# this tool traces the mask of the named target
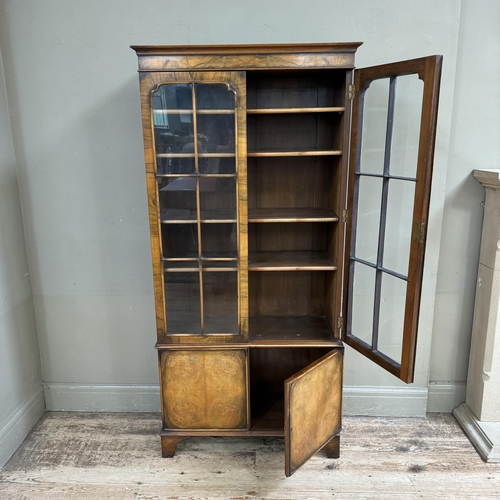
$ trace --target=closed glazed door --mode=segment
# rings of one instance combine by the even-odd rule
[[[236,342],[247,339],[248,329],[247,296],[247,253],[245,80],[243,72],[199,72],[193,73],[147,73],[142,76],[144,122],[150,122],[145,140],[148,182],[158,333],[160,343],[188,342],[190,336],[201,342]]]

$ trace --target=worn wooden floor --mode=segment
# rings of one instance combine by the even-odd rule
[[[358,499],[372,498],[395,499],[491,498],[500,499],[500,464],[485,464],[479,457],[451,415],[432,415],[427,419],[350,417],[344,419],[340,460],[327,459],[323,452],[317,455],[291,478],[285,478],[283,470],[283,440],[279,438],[190,438],[179,443],[177,455],[172,459],[161,459],[158,433],[160,422],[157,414],[47,413],[0,473],[0,500],[62,499],[95,500],[224,498],[251,499],[298,499],[321,498]]]

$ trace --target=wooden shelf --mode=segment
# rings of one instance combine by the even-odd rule
[[[310,113],[343,113],[346,109],[343,107],[294,107],[292,108],[257,108],[247,109],[247,114],[287,114]]]
[[[195,153],[157,153],[156,156],[158,158],[195,158]],[[236,153],[224,153],[198,153],[198,158],[231,158],[235,157]],[[179,174],[180,177],[184,174]]]
[[[280,341],[288,342],[293,341],[297,344],[311,342],[315,343],[322,342],[329,344],[334,342],[332,334],[324,316],[256,316],[249,318],[249,340],[251,344],[260,345],[265,345],[273,342]]]
[[[313,208],[308,207],[304,208],[271,208],[249,209],[248,214],[248,223],[270,223],[293,222],[337,222],[338,218],[330,209],[324,208]]]
[[[154,109],[153,112],[155,114],[193,114],[193,109]],[[234,114],[236,110],[232,109],[197,109],[197,114]]]
[[[273,252],[250,252],[248,271],[331,271],[337,269],[336,265],[327,252],[297,251],[285,251],[283,252],[275,251]]]
[[[265,152],[248,152],[246,157],[294,157],[329,156],[338,156],[342,155],[342,150],[314,150],[312,151],[285,151],[273,152],[269,151]]]

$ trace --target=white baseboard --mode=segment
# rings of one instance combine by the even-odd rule
[[[343,392],[343,415],[375,416],[408,417],[425,417],[426,413],[428,392],[426,388],[409,386],[400,388],[388,387],[354,386],[345,386]]]
[[[0,468],[2,468],[26,437],[45,411],[44,395],[42,386],[40,385],[26,398],[0,428]]]
[[[428,389],[428,401],[427,412],[432,413],[439,412],[450,413],[458,406],[465,401],[466,395],[466,382],[430,382]]]
[[[46,406],[48,411],[144,412],[160,412],[159,385],[125,385],[44,383]],[[427,389],[410,387],[402,388],[380,387],[344,387],[344,415],[399,416],[425,416],[427,403]]]
[[[104,412],[160,412],[159,385],[137,385],[77,384],[55,383],[43,383],[47,411],[81,411]]]
[[[465,402],[458,407],[454,409],[453,414],[477,451],[486,462],[500,463],[500,422],[480,422]]]

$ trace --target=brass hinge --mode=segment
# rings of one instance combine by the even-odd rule
[[[348,219],[348,211],[347,209],[343,209],[342,213],[342,217],[341,219],[343,223],[347,223]]]
[[[355,85],[353,84],[349,84],[348,89],[348,99],[350,100],[354,100],[355,96]]]
[[[338,329],[343,329],[344,326],[343,317],[341,317],[339,316],[337,321],[337,325]]]
[[[414,222],[413,229],[412,240],[415,242],[420,243],[424,241],[426,223],[424,222],[420,222],[416,221],[418,222]]]

